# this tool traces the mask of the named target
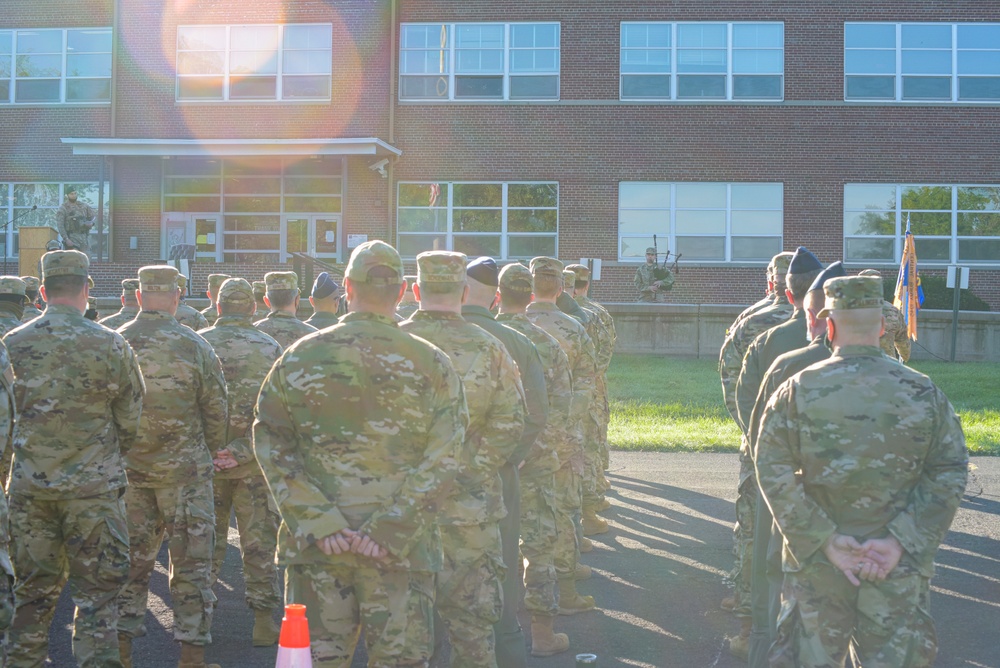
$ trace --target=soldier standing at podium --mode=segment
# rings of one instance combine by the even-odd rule
[[[70,186],[66,200],[57,211],[56,215],[58,229],[63,241],[64,250],[78,250],[89,255],[90,251],[90,245],[89,234],[96,218],[95,210],[87,204],[77,199],[77,190]]]

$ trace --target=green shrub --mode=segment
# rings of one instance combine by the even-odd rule
[[[921,275],[920,277],[925,299],[921,309],[953,310],[953,289],[946,287],[946,277]],[[986,302],[969,290],[961,290],[960,309],[968,311],[991,311],[990,306]],[[891,303],[893,301],[896,282],[896,277],[883,277],[884,298]]]

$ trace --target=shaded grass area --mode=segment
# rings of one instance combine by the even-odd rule
[[[608,438],[612,448],[624,450],[671,451],[737,451],[741,434],[725,408],[715,359],[700,360],[636,355],[615,355],[608,373],[611,415]],[[1000,375],[1000,364],[921,361],[911,366],[931,377],[950,399],[961,419],[971,455],[1000,455],[1000,384],[996,380]]]

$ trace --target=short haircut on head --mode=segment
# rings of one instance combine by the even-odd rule
[[[403,281],[399,274],[390,267],[382,266],[375,266],[368,269],[367,278],[372,279],[398,279],[394,282],[388,283],[372,283],[351,281],[352,289],[357,299],[363,303],[375,307],[384,307],[395,305],[398,298]]]
[[[533,275],[533,291],[535,295],[546,299],[558,296],[564,290],[564,282],[561,275],[539,274]]]
[[[418,281],[417,284],[419,288],[421,295],[434,295],[447,296],[456,294],[460,296],[464,291],[466,284],[465,282],[458,283],[450,282],[431,282],[425,283]]]
[[[256,303],[244,301],[236,302],[225,301],[218,303],[220,314],[226,316],[231,315],[236,316],[249,315],[253,313]]]
[[[277,290],[268,290],[266,294],[270,303],[272,308],[286,308],[292,306],[296,297],[299,295],[298,289],[281,289]]]
[[[64,298],[77,296],[87,284],[87,277],[73,274],[69,275],[58,275],[45,278],[42,283],[45,288],[47,297],[51,300],[53,298]]]
[[[822,310],[825,304],[825,291],[820,287],[819,289],[809,291],[804,298],[803,303],[804,308],[813,312],[813,313],[817,313]]]
[[[786,287],[792,294],[794,299],[798,302],[804,299],[805,296],[817,276],[821,273],[822,269],[818,269],[809,272],[794,274],[788,274],[786,278]]]
[[[877,334],[882,324],[882,309],[878,307],[858,309],[833,309],[827,318],[834,321],[837,327],[855,334]]]
[[[509,287],[502,286],[499,288],[501,297],[501,305],[508,306],[515,308],[522,308],[531,302],[532,294],[530,291],[518,290],[514,290]]]

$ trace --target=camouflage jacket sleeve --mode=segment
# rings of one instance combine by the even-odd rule
[[[524,391],[514,361],[506,351],[498,347],[494,349],[494,358],[492,362],[492,383],[494,390],[487,419],[482,432],[479,436],[480,444],[475,456],[475,469],[483,474],[483,479],[494,476],[503,464],[514,460],[515,453],[519,448],[525,416]]]
[[[468,446],[466,438],[469,416],[461,379],[444,353],[438,352],[436,390],[433,394],[432,418],[423,458],[418,466],[408,473],[397,493],[388,505],[375,512],[359,529],[396,556],[403,558],[423,539],[427,531],[433,524],[441,503],[449,497],[462,461],[468,461]]]
[[[519,443],[509,461],[516,466],[524,460],[540,433],[544,430],[550,411],[545,371],[536,349],[532,344],[523,356],[523,363],[516,367],[519,373],[525,406],[521,436]]]
[[[736,400],[736,385],[739,373],[742,368],[742,356],[738,351],[734,337],[734,332],[730,332],[720,351],[719,370],[725,405],[733,419],[739,423],[739,413]]]
[[[968,474],[968,454],[961,424],[950,403],[941,391],[935,388],[936,396],[931,409],[935,414],[936,430],[926,458],[921,479],[911,493],[907,507],[889,522],[888,528],[907,552],[927,574],[932,573],[934,556],[951,524],[965,490]]]
[[[797,455],[800,449],[797,410],[794,398],[794,387],[790,381],[781,385],[768,401],[757,440],[757,453],[756,468],[759,485],[775,520],[785,538],[786,547],[799,565],[812,556],[837,529],[836,524],[808,494],[797,475],[800,465]]]
[[[595,399],[597,390],[596,379],[597,372],[595,347],[589,336],[584,335],[581,339],[574,366],[572,370],[574,415],[579,419],[587,417],[590,413],[592,404]]]
[[[116,392],[110,403],[113,418],[118,435],[121,452],[126,453],[132,446],[137,436],[141,417],[142,401],[145,391],[145,384],[134,351],[122,337],[114,337],[110,360],[117,360],[117,367],[112,367],[117,375],[113,383],[116,388]]]
[[[908,361],[911,355],[912,343],[908,335],[904,324],[897,330],[894,341],[895,348],[900,358],[904,363]]]
[[[198,405],[200,409],[206,445],[212,454],[226,447],[228,423],[228,409],[227,388],[219,358],[206,341],[199,349],[201,372],[201,380],[198,390]]]
[[[748,433],[752,411],[757,398],[764,370],[760,369],[760,359],[759,354],[763,339],[757,338],[750,346],[742,362],[741,368],[735,382],[734,397],[736,408],[736,421],[745,434]]]
[[[65,206],[60,206],[56,212],[56,218],[57,228],[60,235],[65,240],[69,235],[69,231],[67,228],[67,214]],[[38,276],[42,276],[40,272]]]

